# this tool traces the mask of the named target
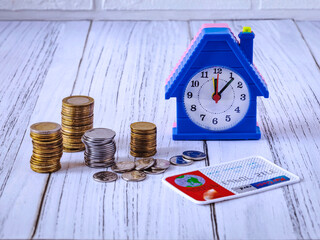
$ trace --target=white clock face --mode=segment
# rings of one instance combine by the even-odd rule
[[[241,121],[248,111],[250,100],[250,96],[247,84],[238,74],[226,68],[220,67],[211,67],[201,71],[191,78],[186,88],[184,95],[184,103],[186,111],[190,119],[197,125],[203,128],[215,131],[222,131],[233,127]]]

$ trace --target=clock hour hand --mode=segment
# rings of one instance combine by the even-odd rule
[[[226,88],[233,82],[234,78],[232,77],[230,81],[228,82],[227,83],[219,92],[218,94],[221,96],[222,92],[225,91]]]
[[[219,74],[217,74],[217,78],[215,80],[213,77],[214,81],[214,91],[215,89],[213,96],[212,94],[212,98],[217,104],[218,102],[221,98],[220,92],[219,94],[218,92],[218,88],[219,78]]]

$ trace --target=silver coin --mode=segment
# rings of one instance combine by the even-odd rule
[[[113,165],[113,162],[108,164],[106,163],[96,163],[86,162],[85,160],[85,165],[91,168],[105,168],[109,167]]]
[[[174,156],[170,158],[170,160],[171,164],[179,166],[187,166],[193,164],[193,160],[184,159],[182,155],[176,155],[178,156]]]
[[[111,168],[113,171],[118,173],[122,173],[134,170],[135,167],[135,163],[131,161],[121,161],[123,162],[118,162],[114,164]]]
[[[145,173],[141,171],[134,170],[134,171],[127,172],[122,174],[122,176],[121,176],[123,180],[128,181],[136,181],[134,182],[143,181],[145,178],[146,180],[146,173]]]
[[[160,159],[155,159],[155,163],[151,168],[151,169],[156,170],[168,169],[170,166],[170,162],[168,160]]]
[[[147,169],[151,167],[155,164],[155,159],[153,158],[144,158],[140,159],[135,162],[136,166],[135,169],[138,170],[142,170]]]
[[[186,151],[184,151],[182,155],[185,159],[192,160],[196,161],[203,160],[206,158],[206,154],[202,152],[198,151],[190,150]]]
[[[84,136],[86,137],[84,138],[97,140],[102,139],[112,139],[114,138],[116,134],[113,130],[106,128],[94,128],[85,132]]]
[[[144,170],[145,173],[152,175],[161,174],[165,172],[167,170],[165,169],[151,169],[153,168]]]
[[[117,174],[114,173],[109,171],[101,171],[103,172],[98,172],[93,175],[93,179],[96,181],[101,182],[111,182],[116,181],[118,177]]]

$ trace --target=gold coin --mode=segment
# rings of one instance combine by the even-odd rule
[[[68,137],[73,138],[77,138],[77,137],[81,138],[86,131],[72,132],[68,132],[62,131],[63,138],[67,138]]]
[[[37,145],[42,145],[46,146],[47,145],[60,145],[58,144],[62,143],[63,139],[62,138],[62,134],[59,138],[55,139],[44,140],[32,139],[32,143],[39,144]]]
[[[61,150],[61,152],[51,153],[39,152],[41,153],[33,151],[33,156],[39,159],[46,159],[57,158],[61,158],[63,153]]]
[[[62,128],[65,133],[66,131],[69,132],[86,131],[93,128],[93,124],[86,125],[82,126],[76,126],[74,125],[70,126],[66,126],[63,124],[62,123]]]
[[[64,106],[72,107],[83,106],[87,106],[93,104],[94,104],[94,99],[88,96],[78,95],[74,95],[76,96],[70,96],[63,99],[62,102]]]
[[[81,126],[93,124],[93,118],[89,118],[85,120],[81,119],[79,120],[75,119],[71,120],[62,119],[62,125],[69,126]]]
[[[135,123],[130,124],[131,130],[141,132],[146,132],[144,131],[148,132],[148,131],[152,132],[156,129],[156,125],[152,123],[148,122],[135,122]]]
[[[85,147],[81,148],[65,148],[64,146],[63,151],[66,152],[70,152],[68,153],[77,152],[84,151],[85,149]]]
[[[54,133],[48,134],[41,134],[35,133],[31,131],[30,132],[30,136],[31,138],[42,139],[54,139],[60,136],[61,135],[61,131],[60,130]]]
[[[43,167],[52,167],[57,165],[61,163],[58,161],[49,161],[43,162],[32,159],[30,161],[30,165],[31,164],[35,166],[41,167],[45,168]]]
[[[130,154],[134,157],[142,157],[142,158],[154,156],[156,153],[156,151],[147,153],[139,153],[130,151]]]
[[[46,135],[54,134],[55,133],[60,131],[61,129],[60,125],[56,123],[52,122],[40,122],[38,123],[32,124],[30,127],[30,131],[35,134]]]
[[[49,173],[59,171],[57,170],[61,169],[61,164],[54,165],[50,167],[45,168],[43,167],[39,167],[36,165],[30,164],[31,169],[36,172],[39,173]]]

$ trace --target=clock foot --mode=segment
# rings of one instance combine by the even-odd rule
[[[173,128],[173,140],[257,140],[261,138],[261,134],[260,129],[257,125],[256,130],[256,132],[244,133],[229,133],[225,132],[199,133],[178,133],[176,127]]]

